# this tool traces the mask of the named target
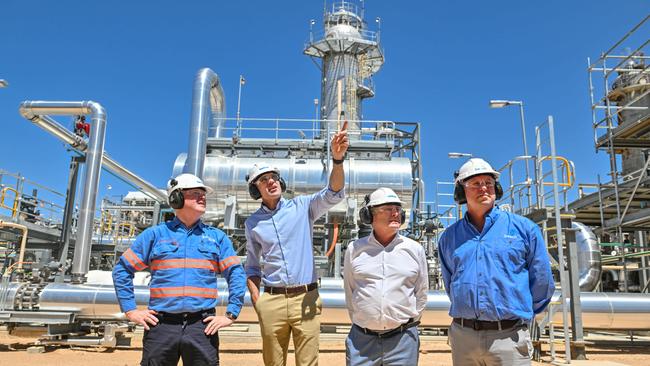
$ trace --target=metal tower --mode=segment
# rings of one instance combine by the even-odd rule
[[[310,31],[310,39],[304,50],[304,54],[322,59],[321,70],[322,75],[321,84],[321,99],[320,120],[338,120],[341,116],[350,121],[348,127],[351,139],[358,138],[361,126],[359,121],[362,117],[361,102],[364,98],[374,97],[374,93],[371,76],[379,70],[385,61],[379,42],[380,31],[367,31],[367,24],[363,18],[364,8],[362,0],[333,2],[329,8],[326,2],[324,9],[323,22],[323,31],[316,34]],[[321,122],[321,130],[326,130],[326,126]],[[311,27],[316,23],[312,20]]]

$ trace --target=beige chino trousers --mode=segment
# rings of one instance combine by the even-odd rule
[[[263,343],[263,358],[265,366],[285,366],[287,361],[287,354],[290,337],[293,336],[295,352],[296,366],[318,366],[320,326],[320,317],[322,309],[322,304],[317,288],[306,293],[288,295],[263,293],[259,298],[254,307],[258,315]]]

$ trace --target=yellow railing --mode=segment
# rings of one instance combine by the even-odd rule
[[[6,187],[1,190],[0,195],[0,207],[11,210],[12,212],[12,218],[15,218],[18,211],[18,194],[19,192],[15,189],[11,187]],[[12,207],[6,206],[5,202],[7,191],[11,191],[14,192],[14,201]]]
[[[117,227],[118,238],[129,238],[134,236],[136,228],[135,227],[132,223],[126,222],[121,222]],[[128,229],[128,234],[124,235],[122,235],[122,229]]]
[[[557,156],[555,158],[561,162],[561,166],[562,182],[558,182],[558,186],[563,187],[569,188],[573,186],[575,178],[575,173],[572,168],[572,165],[569,160],[563,157]],[[541,167],[543,161],[547,160],[551,160],[553,158],[550,156],[543,156],[539,162]],[[554,182],[543,182],[543,186],[552,186]]]

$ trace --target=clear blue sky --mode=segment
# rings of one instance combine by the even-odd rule
[[[19,117],[18,106],[22,100],[96,100],[108,110],[106,152],[128,168],[162,188],[170,176],[174,157],[187,149],[193,77],[199,68],[210,67],[220,75],[226,95],[228,117],[235,117],[239,73],[247,78],[242,97],[242,117],[313,118],[313,98],[320,98],[319,71],[302,51],[312,17],[320,24],[323,2],[319,0],[265,1],[94,1],[4,0],[0,2],[0,79],[6,79],[11,86],[0,90],[0,117],[3,153],[0,157],[0,167],[64,191],[68,172],[69,154],[57,139]],[[389,1],[367,0],[366,19],[373,26],[375,17],[382,17],[382,43],[386,58],[385,66],[375,75],[376,97],[364,103],[364,118],[421,122],[424,177],[430,188],[436,180],[448,180],[461,161],[446,158],[449,151],[469,152],[486,157],[497,167],[522,152],[518,108],[488,109],[488,99],[524,100],[531,151],[533,144],[533,128],[551,114],[555,117],[559,153],[576,162],[578,182],[596,182],[596,174],[609,170],[605,153],[594,154],[585,58],[598,56],[649,13],[650,4],[647,0],[601,1]],[[103,171],[102,188],[116,181]],[[60,122],[71,126],[70,119],[58,118]]]

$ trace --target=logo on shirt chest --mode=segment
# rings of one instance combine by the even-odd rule
[[[213,238],[206,235],[202,235],[201,238],[204,242],[205,241],[212,243],[216,243],[217,241]]]

